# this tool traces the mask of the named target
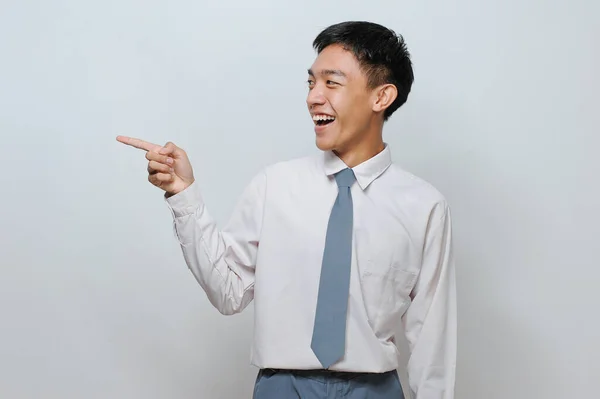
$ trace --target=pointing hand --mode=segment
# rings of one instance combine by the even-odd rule
[[[174,195],[184,190],[194,182],[193,169],[185,151],[169,141],[164,147],[138,139],[124,136],[117,136],[117,141],[136,148],[146,151],[146,159],[149,160],[147,169],[149,174],[148,179],[152,184],[166,192],[168,197]]]

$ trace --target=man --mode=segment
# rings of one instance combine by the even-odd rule
[[[308,72],[308,109],[314,122],[318,155],[277,163],[259,172],[246,188],[227,226],[220,231],[205,205],[185,151],[170,142],[163,147],[127,137],[118,137],[119,141],[147,151],[149,181],[166,192],[166,200],[171,209],[185,261],[213,305],[225,315],[241,312],[253,299],[255,307],[255,330],[251,360],[260,370],[255,384],[254,399],[317,398],[404,398],[397,372],[396,328],[402,323],[411,352],[408,364],[409,384],[415,399],[453,399],[456,349],[456,302],[449,205],[435,188],[392,163],[389,146],[382,139],[383,124],[407,99],[413,80],[411,61],[402,38],[380,25],[364,22],[345,22],[328,27],[312,43],[319,54]]]

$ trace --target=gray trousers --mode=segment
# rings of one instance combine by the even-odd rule
[[[321,370],[286,370],[260,369],[255,384],[253,399],[335,399],[339,398],[350,399],[404,399],[402,388],[398,375],[395,370],[384,373],[346,373]]]

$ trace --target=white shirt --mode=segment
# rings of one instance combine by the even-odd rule
[[[253,300],[255,309],[254,339],[251,352],[251,363],[259,368],[318,369],[322,367],[310,348],[327,224],[338,189],[333,174],[347,167],[333,152],[321,152],[317,155],[281,162],[267,167],[252,179],[238,203],[227,225],[221,230],[211,217],[196,183],[166,200],[173,214],[175,228],[186,263],[214,306],[222,313],[228,315],[240,312]],[[457,342],[456,290],[451,237],[451,221],[449,207],[443,196],[427,182],[405,171],[391,161],[390,150],[386,143],[385,149],[374,157],[353,168],[357,181],[351,188],[354,210],[354,229],[345,357],[329,369],[359,372],[384,372],[399,367],[394,332],[402,325],[411,350],[408,366],[409,385],[416,399],[453,399]]]

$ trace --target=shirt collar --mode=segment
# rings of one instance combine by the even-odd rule
[[[381,152],[371,158],[356,166],[352,169],[356,177],[358,183],[363,191],[391,165],[391,155],[389,147],[387,143],[384,143],[385,147]],[[324,171],[327,176],[331,176],[348,167],[333,151],[325,151],[323,154],[323,165]]]

